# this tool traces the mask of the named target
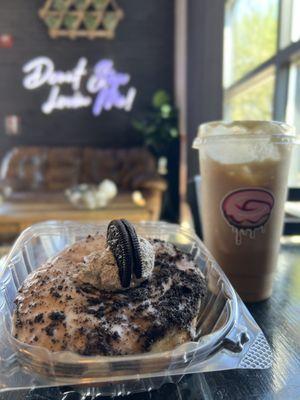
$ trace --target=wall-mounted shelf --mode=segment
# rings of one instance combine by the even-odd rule
[[[48,28],[49,36],[54,39],[63,37],[72,39],[81,38],[95,39],[96,38],[105,38],[110,39],[114,38],[116,28],[120,21],[125,15],[115,0],[46,0],[45,4],[39,11],[39,15]]]

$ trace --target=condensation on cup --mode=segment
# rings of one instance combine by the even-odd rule
[[[266,299],[271,295],[274,272],[276,268],[284,217],[284,205],[287,195],[287,184],[292,148],[297,142],[294,128],[281,122],[263,121],[247,121],[225,122],[217,121],[201,125],[193,147],[199,150],[201,181],[201,208],[204,242],[225,272],[244,301],[254,302]]]

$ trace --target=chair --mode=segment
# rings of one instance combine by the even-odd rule
[[[187,196],[187,200],[191,209],[192,214],[194,222],[194,228],[197,234],[200,238],[202,238],[202,234],[201,211],[201,196],[200,192],[201,188],[201,179],[200,175],[196,175],[188,181]]]
[[[285,235],[300,235],[300,188],[290,187],[288,194],[288,201],[286,205],[285,223],[283,233]]]

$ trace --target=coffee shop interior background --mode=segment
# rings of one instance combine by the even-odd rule
[[[300,128],[300,58],[299,0],[153,0],[146,2],[135,0],[29,0],[2,0],[0,18],[0,143],[1,169],[1,240],[5,243],[30,223],[54,218],[96,221],[125,213],[135,219],[163,219],[191,224],[190,204],[196,222],[195,176],[199,173],[197,153],[191,148],[199,123],[219,119],[273,119],[286,121]],[[296,150],[289,179],[296,199],[300,179],[300,154]],[[66,190],[73,199],[87,195],[87,200],[79,205],[68,204]],[[115,198],[105,203],[102,191],[112,193]],[[110,180],[99,190],[94,188],[104,180]],[[113,182],[117,187],[108,186]]]

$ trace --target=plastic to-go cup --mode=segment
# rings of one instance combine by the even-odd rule
[[[293,127],[280,122],[256,121],[247,121],[225,122],[209,122],[200,126],[198,135],[194,142],[193,148],[199,149],[201,178],[201,211],[204,242],[228,277],[235,288],[244,301],[255,302],[269,298],[272,292],[273,276],[276,268],[284,217],[284,205],[287,195],[287,184],[292,148],[298,142]]]

